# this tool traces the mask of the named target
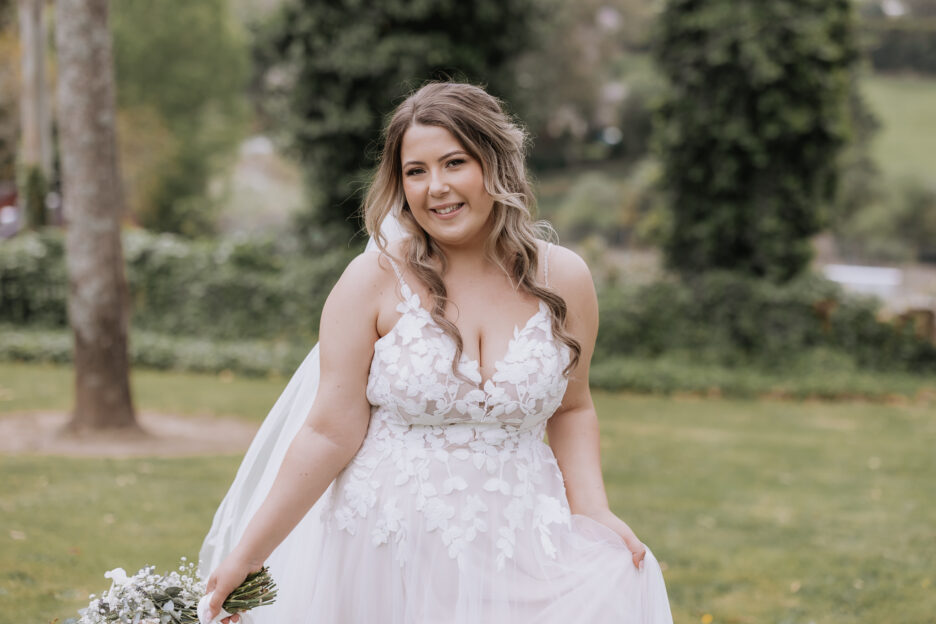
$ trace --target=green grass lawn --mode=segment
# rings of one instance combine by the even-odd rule
[[[871,108],[881,122],[881,128],[874,141],[873,150],[876,161],[886,175],[891,178],[914,176],[924,180],[936,181],[936,79],[910,76],[892,76],[874,75],[863,80],[863,89]]]
[[[936,452],[936,408],[922,405],[663,398],[601,393],[594,395],[603,426],[603,460],[611,504],[663,562],[675,620],[745,623],[933,622],[936,611]],[[71,617],[89,594],[108,587],[102,572],[119,565],[133,572],[147,562],[169,570],[182,554],[195,557],[217,504],[235,474],[237,457],[111,460],[0,456],[0,624],[42,623]],[[261,381],[151,372],[133,375],[138,404],[145,409],[222,413],[252,419],[265,412],[285,381]],[[0,365],[1,412],[31,408],[59,408],[67,404],[68,369],[59,370],[60,384],[48,384],[49,367]]]
[[[134,369],[131,375],[132,391],[137,408],[179,414],[210,414],[231,416],[258,422],[265,417],[288,380],[276,377],[266,379],[235,377],[225,373],[216,375],[181,373],[141,369]],[[71,366],[0,362],[0,414],[24,410],[68,410],[72,403],[74,392],[73,372]]]

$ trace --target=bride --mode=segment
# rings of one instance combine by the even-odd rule
[[[397,108],[386,129],[383,153],[363,208],[372,243],[347,268],[327,299],[321,318],[320,341],[280,397],[255,439],[206,539],[201,554],[201,571],[208,577],[211,616],[219,613],[223,597],[266,562],[280,588],[276,604],[219,620],[267,623],[413,623],[672,622],[660,565],[627,524],[610,511],[600,470],[598,422],[587,382],[598,326],[597,300],[589,270],[575,253],[536,236],[546,227],[531,220],[533,198],[525,170],[526,136],[486,91],[467,84],[431,83],[416,91]]]

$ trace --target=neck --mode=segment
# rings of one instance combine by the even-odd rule
[[[489,220],[486,227],[471,240],[455,245],[442,243],[436,240],[436,245],[446,257],[448,268],[448,273],[465,271],[476,272],[488,270],[494,266],[487,254],[485,249],[492,225]]]
[[[445,256],[449,273],[453,271],[460,272],[465,270],[470,271],[476,271],[483,270],[490,262],[485,254],[483,243],[478,245],[454,246],[448,246],[438,245]]]
[[[485,274],[493,270],[499,271],[495,262],[490,256],[486,250],[487,234],[474,242],[458,245],[447,245],[437,244],[446,257],[447,267],[446,273],[450,275],[455,274],[471,273],[477,275]]]

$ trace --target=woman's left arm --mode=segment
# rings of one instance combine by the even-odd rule
[[[548,440],[560,467],[572,513],[584,515],[610,528],[622,537],[633,556],[634,565],[641,568],[646,549],[627,524],[610,511],[601,471],[599,429],[596,411],[592,400],[588,383],[589,364],[594,350],[598,327],[598,307],[596,294],[589,269],[582,259],[572,251],[553,245],[550,256],[550,286],[563,297],[568,307],[566,330],[580,343],[582,351],[578,364],[571,373],[569,383],[560,407],[547,423]]]

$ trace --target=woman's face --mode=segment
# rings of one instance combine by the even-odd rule
[[[460,246],[482,244],[489,231],[494,200],[485,189],[481,163],[469,155],[455,137],[445,128],[417,124],[410,127],[403,135],[400,154],[405,198],[417,223],[441,246]]]

